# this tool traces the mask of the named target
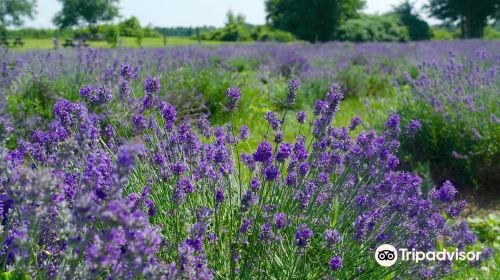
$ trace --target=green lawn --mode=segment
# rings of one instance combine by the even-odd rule
[[[21,48],[12,48],[15,50],[40,49],[48,49],[53,48],[53,44],[52,39],[33,39],[29,38],[27,39],[22,39],[25,41],[25,45]],[[167,37],[166,46],[180,46],[185,45],[198,44],[198,40],[192,40],[186,37]],[[141,47],[165,47],[164,42],[162,37],[155,37],[151,38],[143,38]],[[136,38],[130,37],[121,37],[122,43],[122,47],[139,47]],[[95,48],[108,48],[112,46],[105,41],[89,41],[88,43]],[[220,44],[222,42],[214,41],[202,41],[201,44],[208,45]],[[60,38],[60,44],[64,43],[65,38]]]

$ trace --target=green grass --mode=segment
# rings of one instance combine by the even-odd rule
[[[164,42],[162,37],[143,38],[141,46],[139,45],[136,38],[132,37],[121,37],[123,47],[159,47],[165,47]],[[28,39],[23,39],[25,43],[23,47],[19,48],[13,48],[13,50],[43,49],[50,49],[54,47],[52,39],[40,39],[26,38]],[[198,44],[198,41],[185,37],[167,37],[166,46],[182,46],[189,45]],[[105,41],[89,41],[90,46],[96,48],[109,48],[112,46]],[[201,41],[201,45],[215,45],[220,44],[223,42],[215,41]],[[61,45],[68,38],[59,38]]]

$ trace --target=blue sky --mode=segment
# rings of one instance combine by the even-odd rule
[[[154,26],[195,26],[204,25],[221,26],[224,24],[226,12],[230,9],[236,13],[241,13],[245,15],[248,23],[261,24],[265,22],[264,0],[120,0],[121,15],[126,18],[134,15],[139,18],[140,22],[144,25],[151,23]],[[26,21],[26,26],[33,27],[54,27],[51,20],[55,13],[60,10],[61,4],[56,0],[38,0],[36,18],[32,21]],[[391,9],[391,6],[403,1],[401,0],[367,0],[365,12],[372,13],[382,13]],[[416,0],[417,7],[421,7],[427,0]]]

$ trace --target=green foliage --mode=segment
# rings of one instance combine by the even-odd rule
[[[215,29],[201,35],[202,39],[208,40],[225,41],[246,41],[250,40],[250,36],[251,26],[245,23],[245,17],[241,14],[235,15],[230,11],[228,11],[227,16],[227,20],[223,28]]]
[[[140,22],[136,17],[132,16],[130,18],[120,22],[118,25],[120,36],[135,37],[155,37],[159,35],[154,31],[152,27],[149,26],[144,28],[141,26]]]
[[[230,10],[227,14],[227,22],[223,28],[213,29],[201,34],[201,39],[205,40],[226,41],[262,41],[285,42],[289,42],[295,40],[294,36],[290,33],[285,31],[273,29],[272,27],[264,25],[258,26],[254,26],[250,25],[245,22],[245,18],[242,14],[234,15]]]
[[[118,16],[118,5],[119,0],[59,0],[62,5],[62,10],[57,13],[53,20],[54,24],[61,28],[65,28],[79,25],[83,23],[86,23],[93,34],[97,34],[98,29],[97,25],[101,22],[106,21],[110,21]]]
[[[497,213],[491,213],[485,217],[472,217],[467,220],[470,226],[478,236],[478,239],[482,242],[486,242],[489,244],[494,244],[495,248],[500,248],[500,215]]]
[[[135,37],[137,34],[142,28],[138,19],[134,16],[133,16],[128,19],[121,21],[118,25],[121,37],[122,36],[126,36]]]
[[[144,36],[144,32],[143,29],[139,29],[139,31],[138,29],[135,35],[136,41],[138,46],[142,46]]]
[[[484,39],[491,40],[499,40],[500,38],[500,26],[494,27],[496,26],[487,26],[484,31]]]
[[[0,0],[0,26],[6,27],[9,26],[19,26],[23,24],[23,18],[27,17],[29,18],[33,18],[35,8],[36,0]]]
[[[275,28],[291,32],[299,38],[310,42],[323,41],[328,41],[336,38],[337,29],[348,19],[357,16],[357,11],[364,6],[365,0],[269,0],[265,1],[268,22]]]
[[[471,229],[478,237],[478,242],[469,250],[474,251],[481,251],[486,248],[492,248],[494,251],[494,257],[480,267],[472,267],[465,262],[455,264],[455,270],[459,271],[452,276],[445,278],[450,280],[459,279],[482,279],[486,280],[493,279],[500,279],[500,272],[499,268],[500,264],[500,216],[497,211],[486,215],[478,215],[468,218],[467,221]]]
[[[188,37],[195,36],[196,34],[196,30],[197,30],[201,33],[212,31],[217,28],[210,26],[202,26],[200,27],[156,27],[155,26],[154,31],[160,34],[168,36],[175,36]]]
[[[484,34],[484,29],[487,24],[488,19],[496,18],[497,20],[500,15],[499,11],[500,9],[500,1],[496,0],[481,0],[480,2],[463,0],[430,0],[427,7],[431,15],[439,19],[451,22],[459,21],[459,24],[461,31],[462,38],[481,38]]]
[[[257,26],[253,29],[251,33],[251,37],[254,41],[273,42],[290,42],[295,40],[295,37],[290,33],[285,31],[274,29],[272,27],[265,25],[261,26]]]
[[[457,38],[457,34],[456,33],[445,28],[438,27],[432,29],[432,39],[435,40],[452,40]]]
[[[11,29],[7,30],[7,36],[14,38],[23,38],[46,39],[50,39],[56,37],[74,37],[75,31],[67,29],[63,30],[54,29],[30,28],[22,28],[20,29]]]
[[[360,18],[350,19],[341,27],[339,31],[340,39],[342,40],[358,42],[372,42],[376,41],[393,42],[403,42],[409,40],[408,30],[400,21],[397,17],[385,15],[362,15]]]
[[[120,34],[120,30],[118,26],[112,25],[107,28],[105,35],[106,40],[112,47],[116,47],[118,44]]]
[[[408,0],[405,1],[394,7],[393,11],[390,13],[399,18],[402,23],[407,27],[410,39],[414,41],[419,40],[427,40],[431,38],[431,33],[430,28],[426,21],[422,20],[419,16],[414,10],[414,4]]]

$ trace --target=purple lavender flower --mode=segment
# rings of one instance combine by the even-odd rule
[[[220,204],[224,201],[224,193],[222,188],[221,187],[217,187],[216,190],[215,198],[216,202],[216,208],[219,208]]]
[[[85,86],[87,87],[83,87],[80,91],[80,96],[92,105],[95,106],[105,104],[110,102],[112,98],[111,90],[109,88],[105,87],[97,87]]]
[[[254,160],[258,162],[264,163],[268,163],[272,160],[273,154],[272,150],[273,150],[271,143],[265,141],[260,143],[254,155]]]
[[[411,120],[407,127],[407,135],[410,137],[414,137],[421,128],[421,124],[419,120],[415,119]]]
[[[205,114],[202,114],[198,120],[197,119],[196,125],[200,134],[207,138],[210,138],[212,134],[212,128],[210,125],[208,118]]]
[[[147,95],[151,95],[159,93],[160,89],[160,82],[159,78],[153,77],[147,77],[144,86],[144,90]]]
[[[334,256],[329,262],[329,264],[332,270],[335,271],[341,268],[342,266],[342,260],[340,256]]]
[[[296,80],[291,80],[288,87],[287,103],[290,105],[294,103],[296,98],[297,91],[300,87],[300,82]]]
[[[307,112],[302,111],[298,111],[300,112],[297,112],[296,116],[297,120],[300,124],[304,124],[306,122],[307,116]]]
[[[128,63],[124,63],[126,64],[121,65],[120,70],[120,74],[123,79],[127,81],[128,81],[136,77],[137,75],[138,68],[136,67],[131,67]]]
[[[260,232],[259,239],[260,240],[267,244],[271,244],[274,238],[274,234],[272,230],[272,226],[268,223],[265,223],[265,224],[261,226]]]
[[[358,116],[356,116],[352,118],[350,124],[349,128],[351,131],[356,129],[356,127],[360,125],[362,121]]]
[[[248,139],[250,134],[249,127],[245,125],[243,126],[241,126],[239,132],[239,136],[240,140],[244,141]]]
[[[278,130],[281,126],[282,124],[277,115],[277,114],[271,111],[267,111],[264,116],[265,118],[269,123],[273,130]]]
[[[258,203],[259,197],[259,195],[249,190],[243,196],[241,202],[242,211],[248,211],[249,208]]]
[[[161,101],[159,105],[160,112],[162,116],[165,121],[165,126],[168,130],[169,129],[171,128],[176,118],[177,113],[176,108],[169,103],[164,101]]]
[[[270,165],[267,166],[264,171],[266,181],[273,181],[280,177],[280,172],[278,168],[275,166],[270,164]]]
[[[388,121],[386,123],[386,127],[390,129],[394,129],[399,127],[400,122],[400,118],[398,114],[391,114],[389,117]]]
[[[286,224],[287,223],[286,218],[286,213],[280,212],[282,213],[277,213],[273,216],[273,220],[274,224],[277,229],[282,229]]]
[[[435,194],[435,197],[441,201],[444,202],[449,202],[453,200],[454,199],[457,192],[455,188],[450,181],[446,180],[443,184],[437,191]]]
[[[132,91],[131,90],[128,83],[124,80],[122,81],[121,82],[119,88],[119,95],[121,99],[123,99],[128,98]]]
[[[313,107],[314,113],[316,115],[320,115],[321,113],[325,113],[327,112],[329,107],[328,103],[322,100],[316,100]]]
[[[240,101],[241,93],[239,88],[235,86],[232,87],[227,89],[226,91],[227,105],[227,109],[231,111],[232,111],[236,110],[239,102]]]
[[[313,236],[313,232],[310,229],[307,224],[299,224],[295,234],[295,243],[297,247],[307,247],[310,241]]]
[[[259,179],[256,177],[255,177],[251,179],[250,184],[250,188],[255,192],[256,192],[260,189],[261,185]]]
[[[282,162],[286,160],[292,153],[292,145],[289,143],[282,143],[279,147],[276,155],[276,159],[278,162]]]
[[[333,230],[327,229],[324,234],[324,238],[327,243],[330,247],[340,242],[341,238],[340,234],[337,230]]]
[[[285,137],[284,133],[281,131],[275,131],[273,142],[278,143],[278,144],[283,142]]]

